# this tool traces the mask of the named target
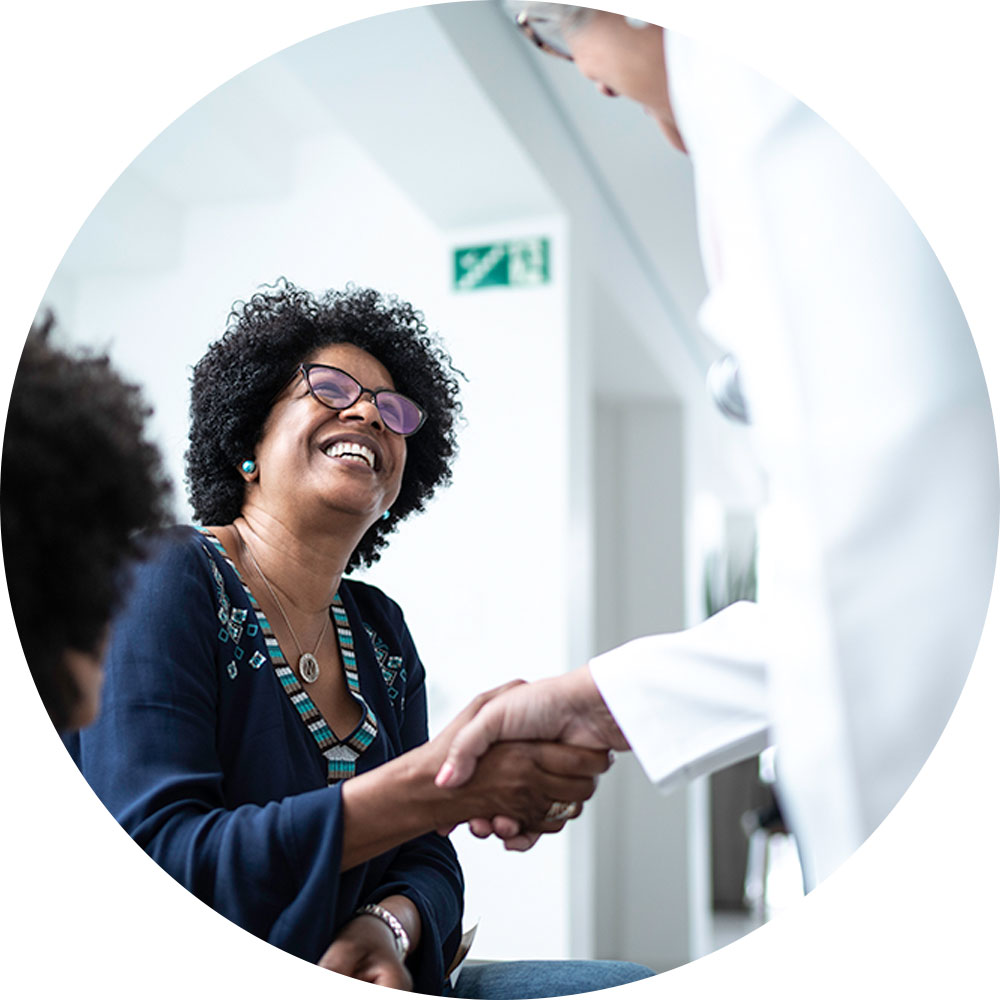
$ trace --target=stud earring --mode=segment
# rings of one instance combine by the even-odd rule
[[[380,520],[384,521],[388,520],[390,516],[390,510],[387,509],[387,510],[382,513]]]
[[[248,459],[243,461],[240,467],[245,474],[250,475],[254,473],[257,469],[256,462],[252,459]]]

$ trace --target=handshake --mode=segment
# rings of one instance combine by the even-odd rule
[[[543,833],[556,832],[582,812],[582,804],[595,793],[597,776],[609,768],[615,751],[629,748],[585,666],[568,674],[532,683],[514,681],[480,695],[425,747],[437,766],[434,783],[446,802],[456,805],[458,820],[449,817],[436,828],[444,835],[465,820],[476,837],[498,836],[508,850],[528,850]]]

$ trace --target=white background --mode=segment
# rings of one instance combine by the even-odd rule
[[[883,0],[823,2],[697,0],[659,4],[630,0],[625,9],[694,35],[706,34],[810,103],[865,154],[898,193],[935,248],[966,311],[995,400],[998,396],[997,234],[1000,230],[1000,159],[994,137],[1000,70],[994,51],[998,16],[972,0],[938,4]],[[87,4],[38,2],[6,12],[2,44],[4,158],[0,186],[4,209],[3,271],[8,314],[0,364],[5,398],[23,335],[59,258],[100,195],[143,146],[195,101],[240,70],[279,49],[350,18],[405,6],[392,2],[282,3],[178,0],[164,7],[98,0]],[[999,759],[996,612],[992,609],[982,647],[951,723],[925,769],[892,815],[850,862],[791,913],[720,953],[627,991],[641,995],[806,994],[995,996],[997,977],[991,963],[1000,924],[996,902],[1000,887],[994,762]],[[71,772],[23,669],[6,670],[0,720],[4,815],[1,985],[16,995],[55,995],[58,990],[107,996],[229,993],[257,998],[304,989],[366,991],[264,946],[210,912],[149,865]],[[12,657],[21,658],[6,609],[0,618]]]

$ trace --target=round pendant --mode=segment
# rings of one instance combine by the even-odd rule
[[[301,655],[298,662],[298,667],[300,675],[305,682],[312,684],[318,679],[320,671],[318,662],[312,653],[306,652]]]

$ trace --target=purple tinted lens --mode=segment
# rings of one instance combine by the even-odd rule
[[[388,429],[402,435],[409,435],[415,432],[421,425],[424,419],[424,413],[420,407],[407,397],[392,391],[382,391],[376,394],[376,403],[378,410]]]
[[[319,400],[329,406],[340,409],[351,406],[360,396],[361,387],[353,377],[337,369],[317,367],[308,370],[308,378],[310,387]]]

